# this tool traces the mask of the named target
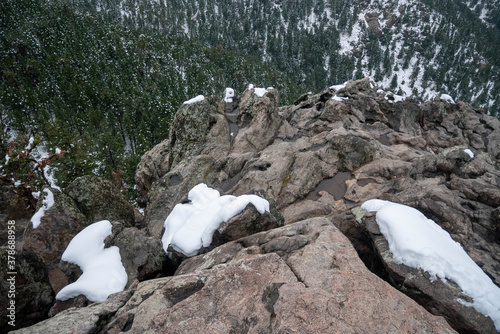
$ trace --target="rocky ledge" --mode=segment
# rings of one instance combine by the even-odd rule
[[[25,284],[45,284],[43,303],[52,317],[15,333],[143,333],[191,333],[200,331],[212,333],[359,333],[417,332],[422,333],[496,333],[493,322],[466,304],[467,298],[452,281],[430,281],[426,272],[395,263],[373,215],[359,208],[364,201],[377,198],[412,206],[443,227],[498,286],[500,282],[500,121],[462,102],[435,100],[420,104],[374,89],[368,78],[300,97],[294,105],[279,107],[279,93],[272,88],[257,96],[254,89],[248,89],[231,106],[216,97],[181,106],[172,123],[170,137],[143,156],[136,173],[138,201],[145,209],[145,217],[138,216],[118,198],[104,197],[111,202],[91,201],[74,192],[90,182],[82,182],[56,196],[56,204],[47,213],[38,229],[27,228],[20,246],[32,262],[45,269]],[[198,183],[204,183],[224,194],[241,195],[251,193],[265,197],[271,204],[271,212],[261,217],[251,206],[216,231],[213,245],[192,258],[166,257],[159,243],[165,219],[176,204],[182,202],[191,188]],[[105,243],[118,246],[129,278],[126,290],[111,296],[103,303],[90,303],[77,297],[65,306],[53,305],[53,294],[66,282],[74,280],[75,270],[60,262],[60,255],[69,241],[59,235],[73,235],[97,218],[112,220],[114,232]]]

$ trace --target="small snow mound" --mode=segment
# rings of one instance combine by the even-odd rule
[[[342,101],[350,99],[347,97],[340,97],[336,95],[334,96],[330,99],[337,101]]]
[[[444,101],[451,104],[455,104],[455,101],[454,100],[450,95],[446,94],[441,94],[440,96],[440,100]]]
[[[182,103],[185,104],[192,104],[203,101],[206,98],[202,95],[199,95],[191,99],[184,102]]]
[[[227,103],[232,103],[233,101],[234,93],[234,89],[228,87],[228,88],[225,89],[225,96],[224,101]]]
[[[335,90],[336,91],[338,91],[345,88],[346,87],[346,83],[338,85],[333,85],[328,88]]]
[[[255,94],[259,97],[263,97],[268,91],[267,89],[263,88],[254,88],[254,94]]]
[[[167,248],[170,246],[175,250],[189,257],[196,255],[201,247],[206,247],[211,244],[213,235],[221,223],[229,221],[232,217],[243,211],[248,204],[252,203],[260,214],[269,212],[269,202],[261,197],[254,195],[245,195],[237,196],[227,195],[221,196],[217,190],[213,189],[202,183],[197,185],[190,190],[188,194],[189,203],[177,204],[164,222],[165,231],[162,240],[164,250],[168,254]]]
[[[115,293],[123,291],[127,282],[127,274],[122,264],[118,246],[112,246],[108,248],[104,248],[104,239],[111,234],[112,228],[111,224],[108,220],[103,220],[90,225],[78,233],[70,242],[62,256],[61,260],[78,265],[84,271],[77,281],[66,286],[55,296],[57,300],[66,300],[82,294],[86,296],[90,301],[99,302],[106,300],[109,295]]]
[[[470,158],[474,158],[474,153],[469,149],[464,149],[464,152],[470,156]]]
[[[388,242],[394,263],[401,264],[426,271],[430,274],[432,282],[438,277],[443,280],[448,279],[455,282],[465,294],[473,299],[472,306],[478,311],[492,319],[497,330],[500,330],[500,290],[473,260],[469,257],[460,244],[454,241],[449,234],[433,221],[427,218],[419,211],[411,207],[387,201],[375,199],[367,201],[362,204],[362,208],[369,211],[376,211],[376,220],[381,232]]]
[[[33,228],[35,229],[39,226],[41,222],[41,218],[44,216],[45,212],[49,210],[54,204],[54,196],[51,190],[50,190],[46,188],[43,191],[48,195],[43,199],[42,204],[42,205],[38,211],[32,216],[31,221],[33,224]]]

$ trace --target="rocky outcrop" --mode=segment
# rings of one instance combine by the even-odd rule
[[[496,332],[492,321],[466,305],[468,300],[453,282],[430,282],[426,273],[394,263],[372,215],[359,208],[366,199],[379,198],[415,207],[448,231],[478,265],[499,285],[500,281],[500,145],[500,121],[461,102],[451,103],[438,99],[418,104],[375,89],[368,78],[328,89],[318,94],[304,94],[294,105],[279,107],[279,93],[273,89],[264,90],[247,89],[226,114],[224,103],[213,98],[182,106],[172,122],[171,137],[144,155],[136,174],[139,202],[146,206],[143,229],[115,222],[107,245],[118,245],[129,276],[129,290],[110,297],[108,301],[83,308],[67,310],[29,329],[35,333],[54,328],[63,321],[72,324],[75,331],[116,333],[121,331],[140,332],[251,332],[280,333],[300,331],[315,333],[340,332],[362,332],[485,333]],[[198,183],[204,183],[224,194],[239,195],[253,193],[264,197],[271,202],[271,213],[260,216],[251,205],[227,223],[222,224],[214,235],[214,243],[196,257],[167,259],[159,247],[164,221],[175,205],[185,200],[189,190]]]
[[[450,333],[454,332],[442,318],[431,315],[416,303],[370,272],[361,261],[347,239],[327,218],[313,218],[266,232],[262,232],[223,245],[206,254],[184,261],[175,276],[140,283],[131,290],[118,294],[98,306],[90,306],[86,317],[78,310],[71,310],[60,314],[45,322],[15,333],[42,333],[49,329],[55,334],[70,331],[113,333],[125,331],[132,333],[190,333],[202,330],[211,333],[282,333],[300,331],[310,333],[327,333],[333,330],[344,333],[365,332],[387,333],[394,330],[400,332]]]
[[[17,288],[16,299],[18,314],[18,326],[31,324],[47,317],[49,313],[53,314],[67,307],[74,305],[86,305],[86,302],[65,303],[66,306],[57,305],[53,308],[55,295],[67,284],[76,280],[81,274],[81,270],[76,266],[61,262],[61,256],[72,238],[85,227],[96,221],[109,218],[115,222],[116,230],[120,230],[127,226],[135,225],[134,214],[134,209],[121,194],[114,191],[110,182],[96,177],[86,176],[73,181],[63,192],[56,189],[50,189],[54,196],[54,205],[44,214],[39,225],[35,230],[30,222],[25,228],[16,256],[17,264]],[[159,244],[158,240],[151,241],[146,238],[132,238],[124,244],[118,237],[116,243],[123,243],[123,252],[126,256],[131,282],[142,275],[153,278],[158,271],[163,271],[162,261],[155,258],[165,256],[161,251],[161,244],[152,252],[155,256],[149,256],[148,247],[151,243]],[[144,250],[140,256],[129,248],[133,247],[129,242],[139,241]],[[46,193],[42,191],[40,205]],[[16,219],[16,228],[21,230],[22,224],[17,225]],[[2,301],[8,294],[1,294]],[[2,323],[8,318],[2,316]],[[2,288],[7,283],[2,282]]]
[[[337,90],[331,88],[319,94],[305,94],[292,106],[276,107],[276,91],[272,90],[260,98],[249,89],[241,96],[236,123],[239,129],[236,137],[230,140],[229,126],[221,108],[211,131],[203,130],[207,135],[199,155],[183,160],[150,185],[152,190],[146,195],[148,206],[145,220],[151,235],[161,236],[163,219],[187,191],[190,184],[204,182],[230,194],[239,195],[256,190],[275,201],[287,224],[318,216],[329,218],[351,241],[368,267],[400,288],[380,256],[380,250],[372,246],[374,237],[363,224],[358,223],[351,211],[366,200],[377,197],[414,206],[449,231],[455,239],[460,242],[473,259],[499,284],[499,263],[498,224],[494,217],[499,189],[498,144],[499,122],[461,102],[453,104],[438,99],[419,105],[409,100],[398,103],[393,95],[375,90],[367,79],[350,83]],[[490,319],[483,319],[486,325],[453,323],[457,318],[449,317],[450,323],[460,331],[472,330],[476,327],[491,328]],[[443,310],[427,303],[429,311],[439,314]],[[463,151],[467,148],[474,152],[474,159]],[[468,308],[476,317],[481,318],[474,309]],[[136,176],[141,183],[141,167]],[[172,178],[178,180],[179,184],[171,185]]]

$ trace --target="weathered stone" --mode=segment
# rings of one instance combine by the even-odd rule
[[[134,209],[120,192],[113,189],[113,185],[108,181],[95,176],[89,176],[78,177],[64,189],[65,193],[74,200],[76,205],[81,212],[85,215],[87,222],[92,223],[102,220],[112,220],[120,222],[126,226],[133,226],[135,223]]]
[[[19,328],[31,325],[41,320],[46,318],[54,299],[54,294],[50,285],[46,267],[40,258],[34,253],[30,251],[17,251],[13,257],[15,262],[15,269],[11,270],[7,268],[7,264],[8,248],[2,247],[0,250],[0,257],[4,266],[2,278],[0,285],[0,303],[2,307],[0,310],[0,329],[5,330]],[[11,312],[6,308],[11,306],[11,301],[15,302],[15,319],[7,317]],[[15,327],[7,324],[14,319]],[[13,272],[16,274],[10,274],[7,272]]]
[[[241,99],[239,107],[238,122],[239,129],[238,134],[234,139],[233,147],[232,148],[233,152],[259,152],[267,146],[275,136],[281,123],[281,119],[278,114],[279,97],[277,91],[273,89],[270,90],[262,97],[257,96],[252,89],[245,91]]]
[[[168,273],[169,263],[168,259],[164,251],[160,240],[156,238],[147,237],[145,231],[134,228],[125,228],[114,237],[111,244],[119,248],[122,262],[128,276],[127,286],[131,285],[136,279],[142,281],[164,275]]]
[[[76,333],[83,329],[111,333],[126,331],[133,333],[171,333],[204,331],[218,333],[260,333],[303,332],[314,333],[336,331],[344,333],[365,332],[391,332],[394,328],[406,332],[450,333],[454,332],[442,318],[431,315],[409,298],[396,290],[366,269],[347,239],[329,220],[317,218],[304,221],[266,232],[262,232],[221,246],[206,254],[185,261],[174,276],[139,283],[131,296],[128,291],[111,297],[106,302],[89,306],[86,318],[82,317],[82,309],[71,309],[33,327],[33,333],[51,330],[66,320],[64,330]],[[99,325],[94,319],[99,316]]]
[[[191,104],[183,104],[175,116],[171,125],[169,154],[170,168],[174,166],[183,159],[199,154],[205,146],[205,140],[212,126],[215,122],[214,115],[220,107],[219,103],[213,99],[203,99],[203,101]]]
[[[202,182],[224,194],[240,195],[255,192],[267,198],[283,215],[287,226],[255,234],[272,226],[250,206],[217,232],[213,244],[200,255],[187,259],[174,256],[172,260],[179,268],[176,276],[142,281],[134,296],[98,329],[111,333],[124,331],[171,332],[176,328],[191,332],[207,331],[218,332],[330,332],[332,327],[339,332],[451,332],[441,318],[432,316],[382,280],[399,283],[404,275],[385,265],[374,240],[380,240],[377,224],[372,220],[362,221],[358,206],[368,199],[379,198],[413,206],[447,230],[496,284],[500,284],[500,225],[498,216],[500,177],[500,122],[460,102],[452,104],[438,99],[418,105],[412,101],[397,102],[387,94],[378,92],[368,78],[348,83],[341,89],[329,88],[318,94],[303,95],[294,106],[278,107],[278,93],[271,89],[261,98],[248,89],[227,113],[218,98],[182,107],[175,117],[170,138],[145,155],[136,174],[141,203],[146,205],[144,224],[146,233],[116,225],[108,246],[118,239],[123,246],[131,240],[147,244],[161,238],[164,222],[176,204],[183,201],[192,187]],[[415,299],[436,314],[446,315],[450,324],[459,330],[481,331],[482,318],[442,296],[446,288],[423,286],[425,297]],[[132,247],[121,256],[132,271],[130,280],[136,277],[152,278],[155,274],[141,276],[142,265],[158,275],[166,275],[171,268],[159,272],[146,264],[157,259],[129,258],[139,250]],[[416,290],[400,283],[393,286],[414,297]],[[475,154],[473,158],[463,151],[467,147]],[[335,96],[348,98],[340,101],[331,98]]]
[[[75,333],[79,334],[98,333],[116,312],[130,297],[133,291],[130,290],[112,295],[104,302],[100,303],[95,303],[87,307],[81,308],[71,308],[63,312],[59,313],[53,317],[29,327],[13,331],[11,333],[21,334],[26,333],[32,334],[61,333]]]
[[[214,248],[227,242],[235,240],[260,232],[283,226],[284,222],[283,216],[281,214],[277,209],[275,204],[273,202],[270,206],[270,212],[266,212],[263,214],[259,213],[251,203],[240,213],[232,218],[227,222],[222,222],[214,234],[212,243],[209,248]]]
[[[382,36],[382,32],[380,29],[380,25],[378,19],[378,18],[380,14],[379,13],[375,13],[371,12],[373,13],[366,13],[365,16],[366,23],[368,24],[368,29],[376,36],[380,38]]]
[[[142,206],[146,206],[146,196],[150,189],[152,184],[166,174],[170,166],[169,155],[170,141],[166,139],[144,154],[141,158],[141,160],[137,167],[135,174],[135,180],[137,187],[137,202]]]
[[[51,189],[54,196],[54,205],[47,211],[41,219],[40,225],[34,230],[30,223],[25,230],[23,244],[23,249],[32,251],[40,257],[49,270],[57,267],[63,252],[73,237],[81,230],[89,224],[87,218],[78,208],[74,200],[67,195],[55,189]]]

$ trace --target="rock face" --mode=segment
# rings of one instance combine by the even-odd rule
[[[387,333],[392,332],[455,333],[443,319],[432,315],[412,300],[396,290],[368,270],[361,261],[345,236],[327,218],[313,218],[266,232],[260,233],[225,244],[208,253],[183,262],[175,276],[139,283],[136,287],[113,297],[99,306],[89,307],[89,314],[85,317],[77,310],[64,312],[51,319],[16,333],[43,333],[50,329],[52,333],[61,333],[65,331],[116,333],[124,331],[132,333],[193,333],[202,330],[211,333],[287,333],[299,330],[305,333],[326,333],[333,330],[344,333],[369,332]],[[113,313],[111,320],[104,326],[98,321]]]
[[[318,94],[304,94],[294,105],[279,107],[278,91],[269,88],[262,97],[248,88],[226,114],[226,104],[213,98],[181,107],[174,119],[170,137],[143,156],[136,173],[139,201],[146,209],[143,229],[116,222],[110,244],[119,245],[129,277],[129,289],[113,296],[105,302],[63,312],[26,330],[31,333],[50,332],[65,322],[65,331],[115,333],[126,331],[133,333],[145,332],[284,333],[294,332],[315,333],[343,332],[495,333],[494,322],[456,299],[468,300],[453,282],[430,282],[426,273],[394,263],[373,216],[361,210],[360,205],[368,199],[378,198],[413,206],[447,230],[496,284],[500,284],[500,121],[461,102],[453,104],[437,99],[419,105],[409,100],[396,102],[396,96],[373,89],[368,79],[348,83],[341,89],[330,88]],[[162,255],[156,257],[165,219],[176,204],[183,201],[191,187],[202,182],[226,194],[239,195],[253,193],[263,196],[271,202],[271,215],[261,216],[250,206],[216,232],[213,245],[202,254],[182,261],[172,277],[175,265]],[[464,149],[474,152],[472,158]]]

